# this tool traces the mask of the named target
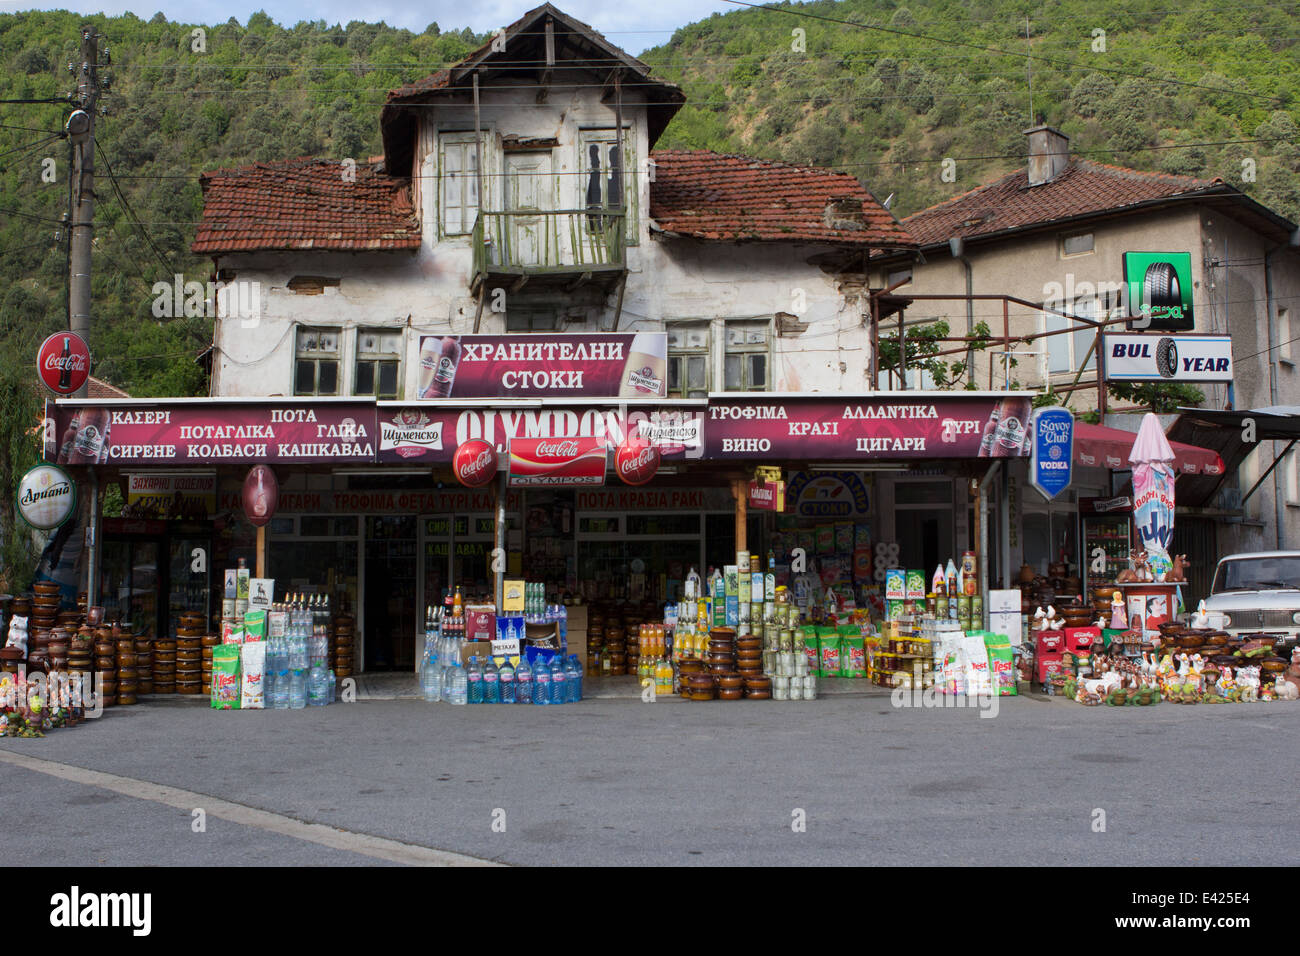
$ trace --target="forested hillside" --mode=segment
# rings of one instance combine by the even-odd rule
[[[1032,89],[1033,115],[1067,132],[1076,155],[1143,169],[1224,179],[1294,219],[1300,218],[1300,151],[1297,147],[1300,19],[1294,2],[1060,0],[1038,4],[1016,0],[844,0],[782,6],[780,10],[743,8],[684,27],[666,44],[642,55],[660,75],[684,85],[689,102],[669,128],[663,146],[713,149],[844,167],[855,173],[880,199],[896,193],[894,212],[905,216],[1022,165]]]

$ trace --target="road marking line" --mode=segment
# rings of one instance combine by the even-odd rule
[[[405,865],[420,866],[493,866],[502,865],[474,857],[304,821],[191,791],[132,778],[74,766],[0,749],[0,761],[25,769],[190,812],[199,807],[208,815],[343,851],[355,853]]]

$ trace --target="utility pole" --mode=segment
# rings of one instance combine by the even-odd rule
[[[66,129],[74,145],[74,195],[70,242],[70,262],[69,293],[71,331],[79,335],[89,346],[91,339],[91,257],[93,238],[94,196],[94,121],[100,89],[97,70],[99,58],[98,37],[92,25],[82,27],[81,55],[82,61],[78,69],[77,108],[69,118]],[[84,384],[75,397],[86,398],[88,387]]]

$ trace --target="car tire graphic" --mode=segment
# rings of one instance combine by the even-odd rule
[[[1178,352],[1175,340],[1168,338],[1161,338],[1157,344],[1155,360],[1158,372],[1164,378],[1168,379],[1174,377],[1178,369]]]
[[[1182,305],[1181,291],[1176,270],[1170,262],[1157,262],[1150,265],[1145,272],[1143,283],[1143,302],[1152,310],[1177,307]]]

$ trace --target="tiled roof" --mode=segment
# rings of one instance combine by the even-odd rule
[[[191,248],[194,253],[226,253],[244,251],[301,250],[351,251],[418,249],[420,242],[420,225],[412,207],[409,180],[384,174],[373,164],[358,164],[352,169],[337,161],[307,158],[275,163],[263,163],[202,174],[200,180],[204,194],[204,212]]]
[[[444,69],[424,78],[387,91],[386,102],[391,102],[403,100],[423,94],[445,89],[449,86],[451,74],[449,70]]]
[[[124,398],[130,397],[128,393],[99,378],[88,376],[87,385],[87,397],[91,399]]]
[[[1145,172],[1075,159],[1054,180],[1032,187],[1028,185],[1028,170],[1023,168],[1000,179],[905,218],[901,224],[925,246],[946,242],[953,237],[973,238],[1019,228],[1025,228],[1086,215],[1116,212],[1130,206],[1200,192],[1224,185],[1223,181]]]
[[[652,152],[655,168],[651,191],[650,216],[662,231],[708,240],[809,242],[869,246],[877,248],[913,248],[918,243],[854,176],[821,168],[798,166],[706,151],[665,150]]]

